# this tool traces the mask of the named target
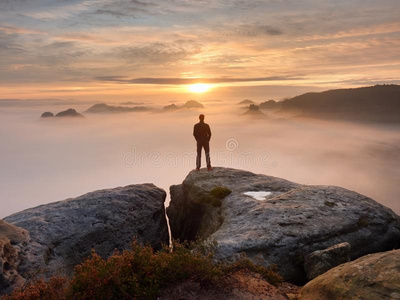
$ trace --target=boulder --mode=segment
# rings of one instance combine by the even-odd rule
[[[139,243],[150,245],[157,249],[161,247],[162,243],[168,244],[169,238],[164,206],[166,195],[165,191],[151,184],[142,184],[95,191],[75,198],[43,205],[20,212],[8,217],[4,220],[29,232],[30,238],[28,245],[24,249],[25,260],[18,266],[18,273],[24,278],[30,277],[32,271],[36,272],[39,277],[48,278],[55,274],[69,276],[73,271],[74,266],[88,257],[93,249],[102,257],[107,257],[113,254],[115,250],[129,249],[133,239],[137,238]]]
[[[391,299],[400,299],[400,250],[396,250],[386,252],[367,255],[360,258],[354,261],[340,265],[319,276],[305,285],[301,291],[301,300],[318,300],[323,299],[327,300],[356,299],[370,300]]]
[[[3,293],[8,293],[12,291],[13,286],[17,285],[21,286],[25,281],[17,270],[20,263],[23,258],[23,251],[29,239],[29,235],[26,230],[10,224],[0,219],[0,295]]]
[[[304,266],[304,257],[311,253],[345,241],[351,245],[350,258],[354,259],[366,254],[394,249],[400,245],[400,217],[388,208],[367,197],[340,187],[328,186],[314,186],[302,185],[278,178],[229,168],[215,168],[210,172],[203,170],[190,172],[181,185],[171,186],[171,203],[167,210],[173,239],[192,240],[199,238],[217,242],[215,253],[216,258],[222,260],[236,260],[243,252],[256,263],[266,266],[275,264],[278,268],[279,272],[285,279],[295,283],[303,283],[307,281]],[[224,198],[214,196],[212,192],[216,189],[229,189],[231,193]]]
[[[350,258],[349,253],[350,253],[351,247],[349,243],[345,242],[333,246],[323,250],[318,250],[313,252],[305,257],[305,261],[304,266],[307,274],[307,278],[310,280],[343,263],[349,262]]]

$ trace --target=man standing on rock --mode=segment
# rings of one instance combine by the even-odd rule
[[[208,171],[212,170],[209,151],[209,142],[211,138],[211,132],[210,127],[208,124],[204,123],[204,119],[205,117],[202,113],[199,117],[200,122],[194,125],[194,129],[193,134],[197,142],[197,153],[196,166],[196,170],[200,170],[201,164],[201,154],[202,148],[204,148],[206,159],[207,167]]]

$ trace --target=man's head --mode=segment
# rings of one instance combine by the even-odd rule
[[[202,114],[199,115],[199,120],[202,121],[204,121],[205,116]]]

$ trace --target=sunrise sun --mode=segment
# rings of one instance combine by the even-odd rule
[[[212,86],[211,84],[199,83],[195,84],[193,84],[188,87],[188,89],[190,92],[197,93],[204,93],[210,90]]]

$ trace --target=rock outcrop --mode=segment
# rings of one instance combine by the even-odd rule
[[[252,117],[265,117],[265,116],[260,110],[258,106],[254,104],[250,104],[247,111],[242,115],[244,115]]]
[[[165,111],[175,111],[181,108],[175,104],[170,104],[166,106],[164,106],[162,110]]]
[[[400,299],[400,250],[396,250],[386,252],[367,255],[360,258],[354,261],[340,265],[319,276],[304,286],[301,292],[301,300],[319,300],[324,299],[328,300],[355,299],[371,300],[388,299]]]
[[[96,191],[75,198],[43,205],[17,213],[5,218],[6,221],[27,231],[30,236],[29,242],[23,250],[24,260],[18,267],[17,271],[22,278],[26,278],[31,275],[32,271],[37,272],[40,277],[48,278],[52,275],[70,275],[75,265],[81,262],[90,255],[92,248],[103,258],[113,254],[115,250],[129,249],[132,240],[136,237],[138,242],[160,248],[162,243],[167,244],[169,240],[164,205],[166,195],[165,191],[151,184],[141,184]]]
[[[276,100],[270,100],[263,102],[259,104],[260,109],[265,109],[267,110],[272,109],[276,109],[280,108],[280,103],[275,101]]]
[[[349,243],[345,242],[333,246],[323,250],[318,250],[313,252],[305,257],[305,261],[304,266],[307,274],[307,278],[310,280],[343,263],[349,262],[350,258],[349,254],[350,254],[351,247]]]
[[[51,112],[44,112],[41,116],[41,118],[50,118],[54,117],[54,114]]]
[[[241,105],[246,105],[255,104],[255,102],[249,99],[244,99],[246,100],[243,100],[236,104]]]
[[[282,113],[286,113],[295,114],[304,117],[333,120],[347,120],[353,122],[359,121],[364,122],[400,123],[400,85],[377,85],[373,86],[348,89],[340,89],[330,90],[318,93],[313,92],[297,96],[280,102]]]
[[[115,113],[137,112],[142,112],[149,111],[149,108],[142,106],[129,107],[119,106],[112,106],[102,103],[98,104],[96,104],[91,107],[87,110],[86,109],[86,113],[99,113],[103,114],[108,113],[108,114]]]
[[[350,258],[354,259],[366,254],[388,250],[398,247],[400,243],[400,217],[388,208],[367,197],[340,187],[326,186],[310,186],[297,184],[283,179],[239,170],[223,168],[215,168],[211,173],[204,170],[191,172],[181,185],[171,186],[171,204],[167,210],[173,238],[183,240],[193,240],[197,237],[217,241],[216,258],[223,260],[234,260],[243,252],[256,263],[266,266],[276,264],[280,273],[287,280],[297,283],[307,282],[303,263],[305,256],[315,251],[327,248],[342,242],[347,242],[351,245]],[[217,186],[231,190],[230,194],[223,199],[217,199],[211,193]]]
[[[60,112],[55,115],[55,117],[78,117],[82,118],[83,116],[83,115],[79,113],[74,109],[70,108],[71,109],[68,109],[64,111]]]
[[[204,105],[199,102],[195,100],[191,100],[187,101],[184,105],[183,103],[182,108],[204,108]]]
[[[23,277],[19,274],[17,270],[20,263],[23,258],[24,247],[26,246],[29,239],[29,235],[27,231],[23,229],[7,223],[1,220],[0,221],[0,295],[3,293],[7,293],[11,292],[14,286],[21,286],[25,281]]]
[[[185,103],[186,104],[181,105],[171,104],[168,105],[163,107],[162,111],[165,112],[177,111],[185,109],[195,109],[204,108],[204,105],[197,101],[193,100],[190,100]]]

